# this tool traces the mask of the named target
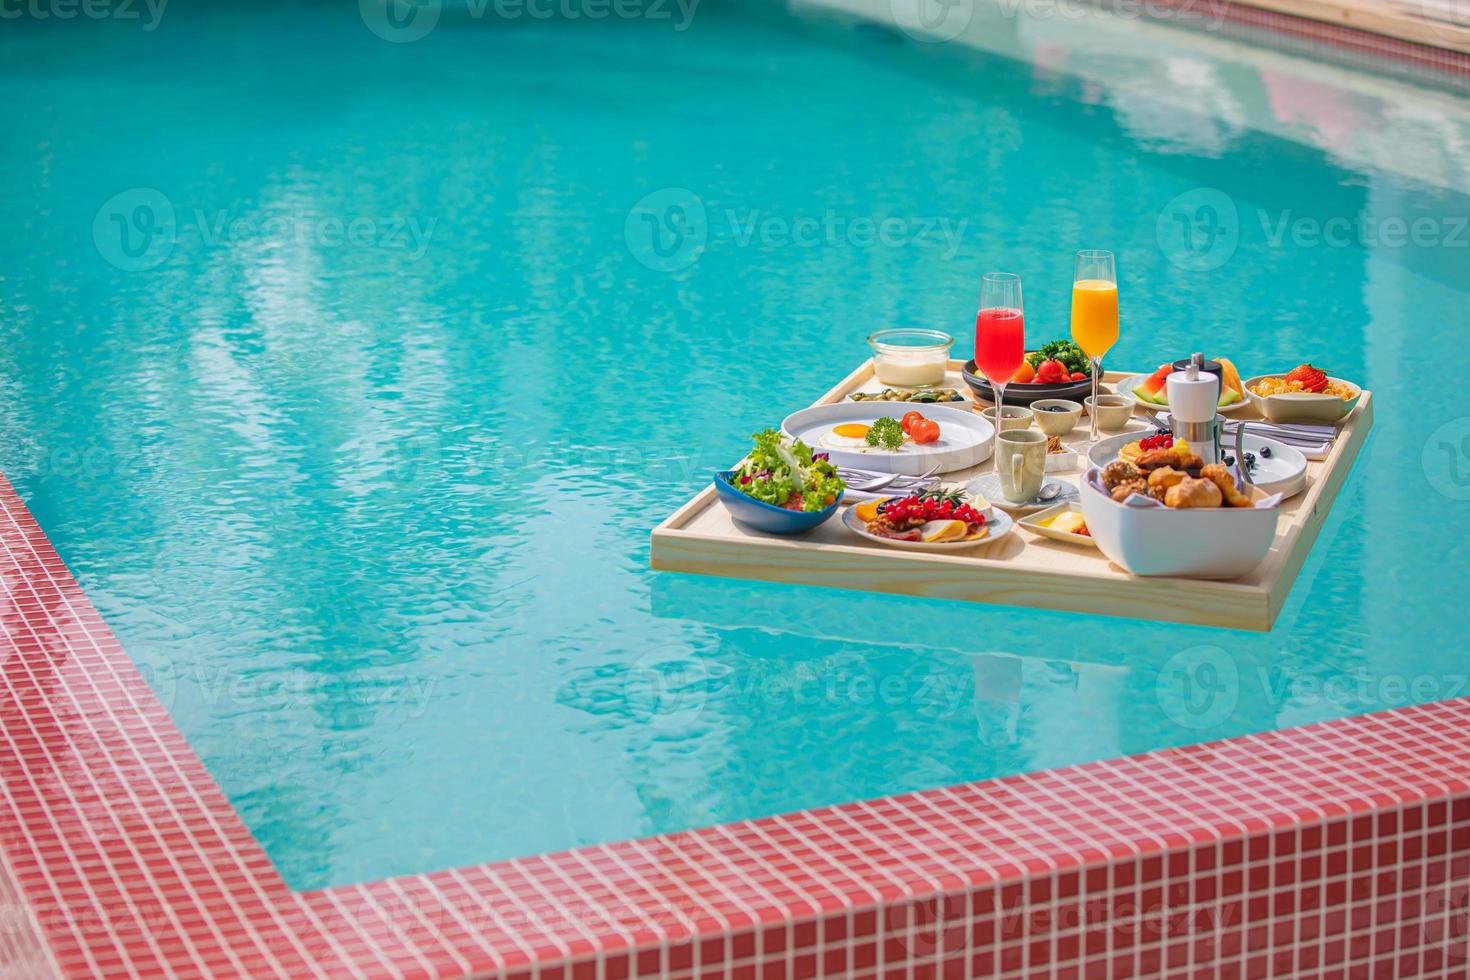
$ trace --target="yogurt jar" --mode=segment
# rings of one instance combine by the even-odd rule
[[[867,338],[873,356],[875,375],[880,383],[894,387],[909,388],[928,388],[943,385],[954,337],[937,330],[900,328],[876,332]]]

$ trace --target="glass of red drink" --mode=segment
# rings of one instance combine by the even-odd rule
[[[979,311],[977,315],[974,354],[977,369],[986,376],[995,394],[997,451],[1003,413],[1004,387],[1020,368],[1025,355],[1023,305],[1020,276],[1010,273],[994,272],[982,275]]]

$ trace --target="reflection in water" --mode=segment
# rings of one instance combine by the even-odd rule
[[[416,44],[382,44],[346,8],[290,9],[292,31],[262,10],[183,8],[146,39],[107,23],[15,24],[0,40],[8,147],[0,156],[0,217],[25,232],[0,243],[0,463],[256,835],[295,887],[340,883],[713,823],[1199,741],[1453,693],[1467,614],[1452,593],[1470,560],[1464,536],[1439,536],[1432,567],[1412,545],[1427,527],[1461,527],[1465,505],[1421,462],[1425,429],[1456,422],[1453,404],[1382,397],[1376,433],[1271,636],[648,572],[648,529],[748,445],[748,433],[822,393],[876,325],[926,325],[967,333],[979,274],[1002,265],[1025,275],[1033,342],[1065,333],[1073,247],[1107,244],[1120,254],[1125,304],[1117,363],[1145,365],[1207,339],[1241,365],[1270,369],[1313,358],[1382,392],[1416,390],[1425,367],[1465,337],[1466,253],[1447,242],[1306,244],[1296,219],[1469,215],[1464,101],[1390,82],[1134,24],[1111,30],[1010,20],[988,51],[931,45],[822,14],[707,2],[686,33],[655,23],[484,23],[446,9],[440,29]],[[707,219],[701,248],[676,271],[658,269],[628,230],[633,204],[668,188]],[[956,242],[874,245],[841,233],[804,243],[758,231],[813,219],[824,229],[893,217],[907,228],[961,228]],[[118,195],[173,214],[123,251],[101,205]],[[159,86],[140,68],[191,77],[190,87]]]

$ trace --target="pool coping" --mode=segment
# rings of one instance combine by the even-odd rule
[[[0,952],[16,976],[695,977],[937,975],[1079,976],[1104,969],[1112,976],[1322,970],[1392,969],[1399,975],[1462,972],[1464,896],[1470,881],[1470,697],[1194,746],[612,844],[306,892],[290,890],[191,749],[9,483],[0,478],[3,656],[0,665],[0,903],[8,911]]]

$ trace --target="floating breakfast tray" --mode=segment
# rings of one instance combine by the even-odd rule
[[[745,529],[734,523],[709,484],[652,531],[651,566],[661,570],[1121,616],[1264,631],[1271,627],[1371,427],[1373,398],[1367,390],[1344,421],[1325,461],[1308,463],[1308,488],[1283,504],[1276,537],[1268,556],[1249,574],[1232,582],[1131,576],[1094,549],[1041,539],[1020,528],[993,543],[959,553],[929,553],[892,548],[862,540],[842,525],[840,513],[807,534],[783,537]],[[870,360],[823,396],[816,404],[838,402],[854,391],[877,388]],[[993,468],[988,461],[970,469],[943,475],[947,483],[962,483]],[[970,394],[959,374],[961,362],[951,361],[948,385]],[[1086,466],[1069,474],[1049,474],[1048,478],[1077,483]],[[1231,414],[1231,419],[1259,419],[1251,407]],[[1085,429],[1081,424],[1066,442],[1085,443]],[[1108,372],[1103,380],[1116,383],[1128,372]]]

